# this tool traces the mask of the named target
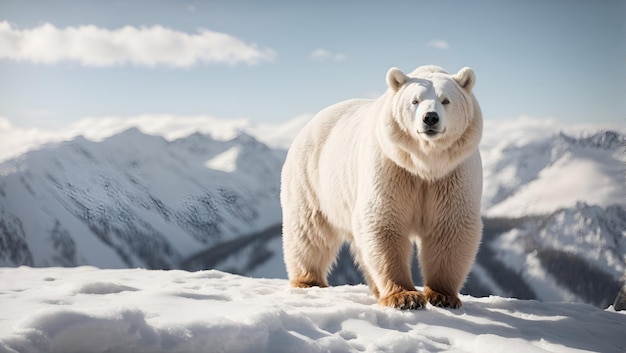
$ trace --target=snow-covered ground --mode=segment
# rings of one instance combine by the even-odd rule
[[[194,272],[177,271],[119,270],[100,270],[92,267],[35,269],[23,267],[0,269],[0,352],[64,352],[394,352],[586,352],[626,352],[626,315],[582,304],[564,303],[548,303],[491,297],[479,299],[463,295],[464,306],[456,311],[429,306],[421,311],[404,311],[380,307],[365,285],[302,289],[290,288],[284,279],[252,279],[213,270]]]

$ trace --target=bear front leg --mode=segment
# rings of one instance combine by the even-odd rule
[[[469,233],[458,236],[449,236],[444,233],[434,234],[422,240],[420,247],[420,261],[423,277],[425,281],[424,294],[427,299],[432,305],[440,307],[459,308],[462,304],[458,294],[473,264],[480,240],[480,229],[477,234]]]
[[[376,288],[378,301],[381,306],[392,307],[400,309],[419,309],[425,307],[426,299],[423,294],[416,289],[412,281],[410,271],[410,259],[412,252],[412,244],[408,237],[386,226],[378,231],[370,232],[355,238],[354,246],[359,248],[359,255],[357,259],[367,275],[368,281],[375,281],[369,284],[370,288]]]

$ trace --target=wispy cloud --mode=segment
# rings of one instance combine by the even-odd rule
[[[427,47],[439,49],[443,50],[448,49],[449,49],[449,44],[447,41],[439,39],[432,39],[434,40],[430,40],[427,44]]]
[[[255,44],[250,44],[228,34],[201,29],[191,34],[174,30],[163,26],[140,27],[128,26],[112,30],[91,25],[74,27],[59,28],[47,23],[31,29],[17,29],[4,20],[0,25],[0,58],[39,63],[52,64],[62,61],[74,61],[86,66],[104,67],[129,64],[150,67],[161,65],[176,67],[188,67],[202,63],[235,65],[240,64],[255,65],[265,61],[272,61],[276,54],[272,49],[259,47]]]
[[[335,53],[327,50],[325,49],[319,48],[310,53],[310,57],[311,59],[320,60],[325,60],[342,61],[346,59],[346,55],[342,53]]]

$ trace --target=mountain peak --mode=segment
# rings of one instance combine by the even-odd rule
[[[624,146],[625,138],[615,131],[609,130],[598,132],[590,136],[578,137],[572,137],[562,132],[559,134],[559,138],[571,145],[590,148],[607,150],[615,148],[618,146]]]
[[[160,140],[165,141],[164,137],[157,135],[153,135],[145,133],[137,127],[131,127],[129,128],[109,137],[104,141],[111,140],[121,140],[126,139],[133,140],[140,139],[144,140],[149,139],[153,140],[157,139]]]
[[[247,132],[243,130],[240,130],[232,141],[246,145],[252,145],[263,144],[260,142],[253,136]]]

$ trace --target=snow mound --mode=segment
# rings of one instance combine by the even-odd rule
[[[418,311],[402,311],[378,306],[375,299],[364,285],[303,289],[289,288],[287,280],[247,278],[213,270],[200,272],[133,270],[101,270],[91,267],[37,269],[22,267],[0,269],[3,284],[0,290],[0,352],[221,352],[435,352],[444,351],[467,352],[574,352],[584,350],[607,352],[623,352],[626,348],[626,316],[609,310],[604,311],[585,304],[548,303],[491,297],[479,299],[463,295],[464,307],[456,311],[431,307]]]

